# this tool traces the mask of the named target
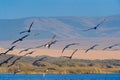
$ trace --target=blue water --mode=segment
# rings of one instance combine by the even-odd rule
[[[16,75],[12,74],[0,74],[0,80],[120,80],[120,74],[46,74],[43,78],[43,75],[41,74],[28,75],[22,74],[14,74]]]

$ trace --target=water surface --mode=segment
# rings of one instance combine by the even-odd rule
[[[40,74],[27,74],[29,75],[25,74],[0,74],[0,80],[120,80],[120,74],[48,74],[44,75]]]

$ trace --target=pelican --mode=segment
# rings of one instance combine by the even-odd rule
[[[95,44],[95,45],[87,49],[85,52],[86,53],[90,50],[94,49],[97,45],[98,47],[98,44]]]
[[[21,50],[18,54],[23,53],[21,52],[27,51],[33,48],[26,48],[28,49]]]
[[[33,65],[39,61],[41,61],[45,59],[46,58],[48,57],[43,57],[41,58],[36,60],[32,63]]]
[[[8,52],[13,50],[16,46],[13,46],[10,48],[5,52],[0,54],[0,55],[5,54],[9,53]]]
[[[111,49],[116,46],[119,46],[120,44],[114,44],[110,46],[104,48],[103,50],[110,49]]]
[[[36,51],[32,51],[28,53],[27,53],[24,55],[17,58],[10,64],[7,66],[9,67],[15,64],[16,62],[17,61],[21,59],[23,57],[29,55],[27,54],[31,54],[35,52]]]
[[[8,61],[12,59],[14,56],[12,56],[10,57],[4,61],[0,63],[0,67],[1,66],[6,63],[8,63]]]
[[[73,55],[79,50],[77,49],[75,49],[72,54],[68,57],[67,55],[66,58],[72,59]]]
[[[28,30],[20,32],[20,34],[27,32],[30,33],[31,32],[31,28],[33,24],[33,22],[32,22]]]
[[[90,28],[86,30],[81,30],[84,31],[88,31],[93,29],[96,30],[101,24],[105,22],[106,19],[105,19],[102,21],[94,27]]]
[[[56,44],[54,43],[58,42],[58,40],[54,40],[56,36],[57,35],[53,35],[53,38],[52,36],[51,40],[44,44],[40,46],[34,47],[37,48],[45,47],[49,48],[52,46],[50,45]]]

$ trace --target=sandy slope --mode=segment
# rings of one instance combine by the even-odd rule
[[[96,59],[120,59],[120,51],[119,50],[115,51],[108,51],[96,50],[92,50],[87,53],[83,53],[86,51],[84,50],[78,50],[73,57],[73,58],[82,59],[93,59],[91,60]],[[36,51],[32,54],[28,56],[33,56],[33,57],[37,56],[46,55],[50,56],[57,57],[61,56],[61,50],[53,49],[33,49],[29,51],[28,52],[35,50]],[[13,50],[15,51],[11,51],[10,54],[20,55],[18,56],[23,55],[26,53],[28,53],[26,52],[19,54],[18,54],[20,50]],[[74,51],[72,50],[65,50],[65,53],[64,51],[63,56],[67,56],[68,54],[68,56],[72,54],[71,53]],[[6,50],[2,49],[1,52],[4,52]]]

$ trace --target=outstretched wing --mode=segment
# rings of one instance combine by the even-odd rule
[[[24,31],[23,31],[18,34],[20,34],[28,32],[28,30]]]
[[[62,49],[62,53],[66,50],[65,49],[69,47],[70,46],[80,44],[78,43],[72,43],[67,45]],[[62,54],[60,55],[62,56]]]
[[[92,29],[97,29],[97,27],[98,27],[103,23],[104,23],[106,19],[105,19],[102,21],[94,27],[84,30],[81,31],[88,31]]]
[[[86,50],[85,53],[87,53],[90,49],[90,48]]]
[[[95,48],[95,47],[99,45],[97,44],[95,44],[95,45],[87,49],[85,52],[86,53],[90,50]]]
[[[83,31],[88,31],[92,29],[95,29],[93,28],[88,28],[90,29],[82,30]]]
[[[19,40],[20,42],[19,38],[18,40],[16,40],[10,44],[14,44],[18,42]]]
[[[39,61],[41,61],[46,58],[48,57],[43,57],[41,58],[36,60],[32,63],[33,65]]]
[[[29,33],[31,30],[31,28],[33,24],[33,22],[32,22],[28,30]]]
[[[56,43],[57,42],[59,41],[57,40],[55,40],[51,42],[48,46],[48,48],[52,47],[50,46]]]
[[[68,46],[65,46],[62,50],[62,54],[64,51]]]
[[[23,31],[18,34],[20,34],[24,33],[32,31],[31,30],[31,28],[33,24],[33,22],[32,22],[28,30]]]
[[[9,67],[15,64],[16,62],[17,61],[21,59],[23,57],[21,56],[16,59],[10,64],[7,66]]]
[[[78,50],[79,49],[75,49],[72,54],[71,53],[70,59],[72,59],[72,57]]]

